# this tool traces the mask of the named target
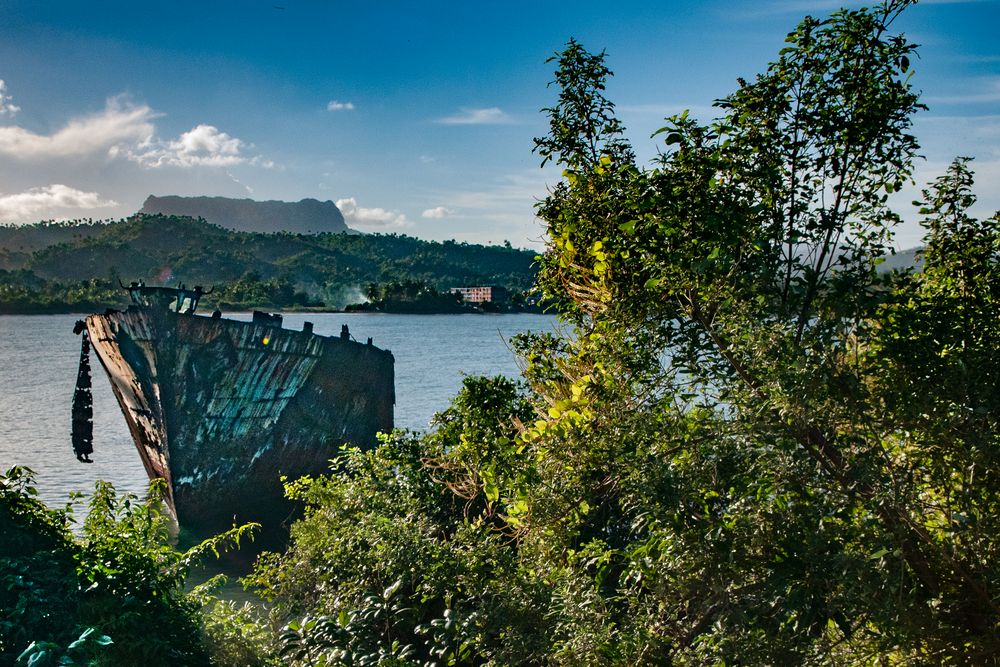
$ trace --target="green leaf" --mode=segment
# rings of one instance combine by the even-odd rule
[[[402,587],[403,583],[403,579],[399,579],[384,590],[382,596],[384,600],[389,600],[393,598],[399,591]]]
[[[483,490],[486,497],[489,502],[497,502],[499,499],[499,488],[496,482],[495,476],[492,469],[487,468],[479,472],[483,483]]]
[[[20,654],[16,660],[16,662],[20,662],[24,658],[33,653],[36,647],[37,643],[36,641],[32,641],[22,653]]]

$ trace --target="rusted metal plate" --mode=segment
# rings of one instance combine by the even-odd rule
[[[343,443],[372,447],[378,432],[392,430],[394,395],[392,354],[374,346],[267,325],[172,312],[161,308],[132,306],[126,311],[94,315],[85,320],[94,346],[110,380],[148,474],[168,480],[169,502],[181,525],[202,532],[218,531],[245,520],[278,523],[290,512],[284,501],[280,478],[322,473]]]

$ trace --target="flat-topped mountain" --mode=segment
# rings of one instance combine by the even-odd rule
[[[298,202],[268,201],[201,196],[197,197],[165,196],[161,197],[150,195],[145,201],[139,213],[158,214],[203,218],[209,222],[232,230],[250,232],[277,232],[282,231],[311,234],[326,233],[358,233],[346,226],[343,214],[332,201],[319,201],[315,199],[304,199]]]

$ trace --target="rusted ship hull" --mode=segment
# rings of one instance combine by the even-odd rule
[[[215,532],[248,521],[262,522],[267,530],[275,529],[289,514],[280,478],[323,473],[343,443],[371,447],[378,433],[392,430],[394,395],[392,353],[347,339],[321,336],[276,326],[180,313],[156,307],[134,306],[125,311],[90,316],[85,320],[90,339],[109,378],[149,477],[166,479],[169,503],[182,527],[201,533]]]

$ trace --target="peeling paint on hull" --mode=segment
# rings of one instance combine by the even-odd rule
[[[85,320],[92,343],[109,379],[149,477],[167,480],[169,504],[181,526],[199,533],[213,533],[247,521],[263,522],[266,531],[277,529],[292,510],[284,499],[280,478],[323,473],[344,442],[364,447],[374,446],[377,433],[392,430],[394,397],[393,357],[389,352],[370,345],[262,324],[185,314],[155,307],[133,306],[126,311],[92,315]]]

